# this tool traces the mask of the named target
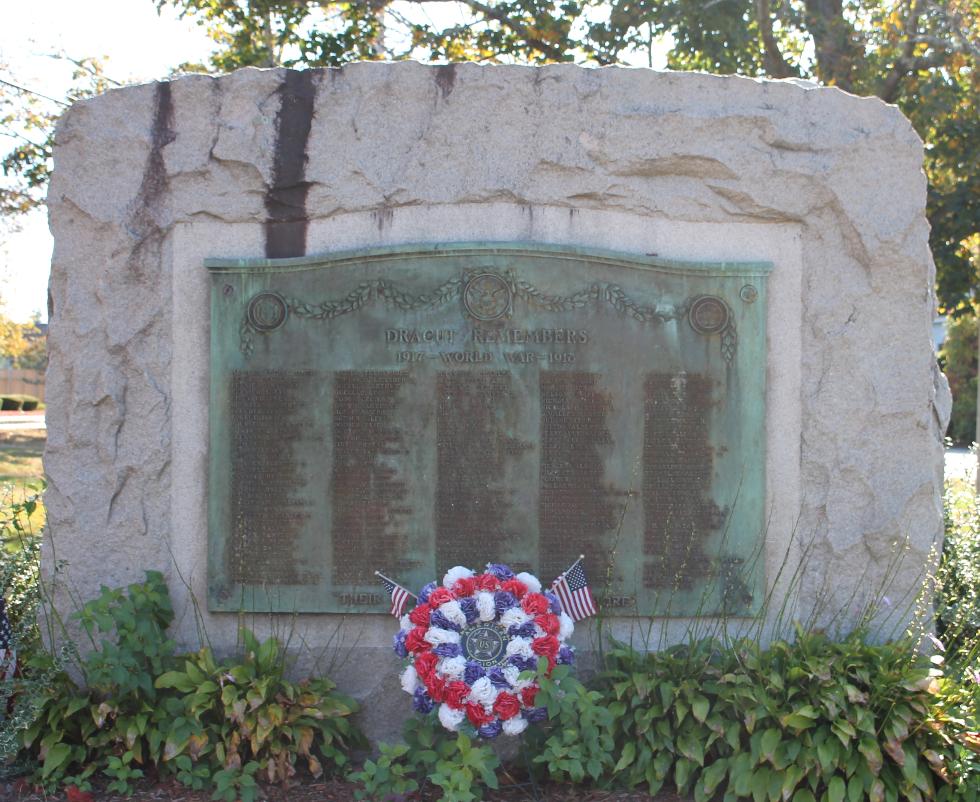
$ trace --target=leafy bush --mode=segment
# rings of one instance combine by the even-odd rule
[[[794,643],[778,642],[765,649],[750,640],[726,644],[707,639],[656,653],[641,653],[619,645],[609,655],[609,667],[597,680],[598,697],[568,704],[542,679],[544,699],[557,718],[538,758],[554,778],[574,780],[589,774],[603,786],[644,786],[653,794],[668,784],[701,802],[721,793],[725,799],[789,800],[793,802],[892,801],[974,799],[976,780],[957,761],[957,743],[965,747],[965,724],[953,716],[964,686],[942,678],[941,657],[930,663],[917,657],[910,644],[870,645],[856,636],[837,644],[822,635],[799,632]],[[599,718],[598,749],[582,747],[582,708],[594,704],[609,712],[611,723]],[[613,767],[603,754],[620,756]],[[610,737],[616,745],[610,751],[602,741]]]
[[[945,645],[946,653],[951,662],[960,662],[964,665],[980,662],[980,554],[980,498],[966,482],[947,483],[944,500],[945,516],[945,541],[937,579],[936,608],[939,638]]]
[[[125,794],[149,767],[197,790],[214,785],[214,798],[252,800],[258,796],[257,779],[287,780],[300,757],[315,776],[323,773],[323,765],[340,766],[346,762],[344,750],[361,739],[348,720],[356,708],[353,701],[333,692],[334,685],[325,679],[295,684],[285,678],[282,648],[274,638],[259,644],[251,633],[244,632],[245,653],[240,661],[216,662],[208,649],[180,658],[166,632],[174,616],[163,575],[148,571],[145,581],[121,590],[103,589],[99,597],[85,605],[76,616],[91,639],[91,650],[76,660],[84,684],[78,685],[50,656],[39,652],[28,666],[29,672],[51,679],[37,696],[38,716],[22,737],[23,746],[36,762],[34,780],[47,787],[70,783],[85,789],[96,772],[108,777],[110,790]]]
[[[38,578],[40,544],[36,522],[41,516],[39,496],[41,487],[30,487],[22,501],[15,501],[12,487],[0,488],[0,592],[4,593],[7,614],[11,623],[13,648],[24,660],[37,645],[39,637],[34,617],[40,601]],[[7,766],[19,750],[21,733],[35,717],[35,687],[28,681],[19,681],[20,691],[14,695],[14,683],[0,680],[0,714],[13,707],[9,715],[0,715],[0,770]]]
[[[379,758],[366,761],[362,769],[349,775],[349,779],[362,785],[355,793],[355,799],[379,800],[406,795],[417,791],[428,781],[442,790],[441,798],[447,802],[471,802],[482,799],[485,788],[498,788],[496,772],[500,760],[489,746],[474,744],[471,738],[464,733],[450,734],[439,725],[434,713],[424,717],[412,717],[407,720],[403,732],[405,743],[396,745],[379,744]]]
[[[968,445],[976,440],[977,371],[978,341],[978,317],[974,310],[970,309],[949,320],[945,339],[939,353],[939,362],[949,381],[953,402],[948,435],[957,444]]]
[[[164,746],[164,761],[173,765],[192,787],[203,786],[193,774],[195,765],[209,764],[218,771],[215,782],[222,797],[231,800],[246,794],[234,791],[236,781],[255,773],[269,782],[286,781],[296,773],[295,764],[300,757],[314,778],[323,775],[325,765],[342,768],[347,762],[346,751],[362,741],[348,719],[356,709],[354,701],[334,692],[335,685],[327,679],[315,679],[295,684],[285,678],[285,661],[281,645],[271,638],[260,644],[250,632],[244,631],[245,655],[240,662],[218,663],[208,648],[186,658],[182,668],[159,676],[155,687],[179,692],[179,714],[173,718]]]

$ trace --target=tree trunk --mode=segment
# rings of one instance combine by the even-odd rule
[[[843,16],[843,0],[805,0],[805,18],[806,26],[814,41],[816,60],[816,71],[819,78],[824,84],[837,86],[847,91],[851,91],[853,86],[853,72],[860,56],[860,52],[854,29]]]

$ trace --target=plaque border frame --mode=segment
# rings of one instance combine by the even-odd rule
[[[728,278],[760,279],[762,283],[759,294],[763,300],[763,337],[768,329],[768,293],[764,284],[776,266],[770,260],[686,260],[583,246],[515,241],[462,241],[447,243],[418,242],[358,249],[348,249],[292,258],[205,258],[202,265],[213,279],[210,288],[212,317],[222,289],[216,279],[222,275],[256,275],[267,277],[282,273],[327,270],[374,262],[468,256],[530,257],[560,261],[574,260],[659,274]],[[221,550],[226,541],[211,536],[217,524],[209,489],[207,496],[207,547],[208,609],[213,613],[239,612],[323,615],[365,614],[363,610],[332,612],[321,610],[297,610],[294,604],[282,604],[281,592],[273,594],[264,587],[240,588],[234,592],[240,600],[238,608],[216,601],[215,568],[222,560]],[[220,483],[218,468],[212,458],[215,428],[209,424],[217,410],[215,383],[209,380],[208,484],[211,489]],[[769,389],[764,386],[762,420],[764,440],[761,447],[763,506],[768,494],[766,463],[768,448],[766,433],[766,396]],[[752,557],[761,563],[759,591],[767,592],[765,526],[759,535],[760,552]],[[670,619],[690,617],[684,613],[641,613],[610,609],[609,615],[650,616]],[[216,350],[227,347],[217,341],[209,319],[210,337],[209,378]],[[752,617],[754,613],[724,612],[726,618]],[[702,334],[708,338],[721,335],[723,354],[725,350],[725,331]],[[252,597],[257,604],[245,604],[245,595]]]

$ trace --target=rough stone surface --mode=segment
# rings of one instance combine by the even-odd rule
[[[910,620],[906,609],[941,535],[942,438],[949,413],[949,391],[931,353],[933,263],[928,248],[921,142],[898,110],[879,101],[796,84],[621,68],[356,65],[299,76],[284,70],[245,70],[217,79],[203,76],[118,90],[75,104],[59,125],[49,203],[54,237],[48,389],[48,567],[65,560],[60,579],[81,599],[159,568],[170,577],[182,643],[196,646],[197,631],[192,596],[205,600],[208,302],[203,258],[290,255],[408,242],[490,239],[576,244],[682,259],[768,259],[774,262],[769,311],[767,487],[771,514],[765,565],[778,594],[795,589],[795,612],[802,620],[857,622],[868,599],[887,594],[890,605],[876,618],[881,636]],[[330,671],[353,693],[376,701],[399,693],[387,647],[395,627],[390,618],[309,616],[286,620],[255,615],[247,623],[264,633],[293,629],[301,670]],[[204,613],[202,621],[218,649],[233,649],[238,618]],[[643,630],[653,645],[681,636],[690,622],[671,621]],[[365,723],[377,735],[393,726],[388,703],[373,705]],[[787,580],[802,559],[800,581]],[[630,621],[612,624],[626,635]]]

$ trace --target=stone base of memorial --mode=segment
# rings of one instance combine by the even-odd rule
[[[292,629],[299,672],[326,671],[347,691],[370,700],[364,724],[374,736],[398,731],[399,678],[390,658],[389,600],[373,581],[375,568],[418,588],[442,566],[501,560],[550,579],[580,552],[613,634],[652,646],[682,640],[695,613],[738,628],[797,581],[789,618],[855,623],[872,594],[886,594],[898,610],[915,590],[941,531],[942,443],[950,396],[932,353],[933,269],[928,247],[921,141],[895,107],[806,84],[620,69],[443,66],[360,64],[324,71],[253,70],[121,89],[76,104],[60,121],[49,204],[54,237],[47,383],[49,570],[62,559],[76,599],[162,569],[170,579],[180,644],[197,647],[196,608],[216,650],[233,650],[242,614],[259,633]],[[474,653],[497,644],[489,630],[474,638]],[[591,626],[572,639],[587,656]]]

